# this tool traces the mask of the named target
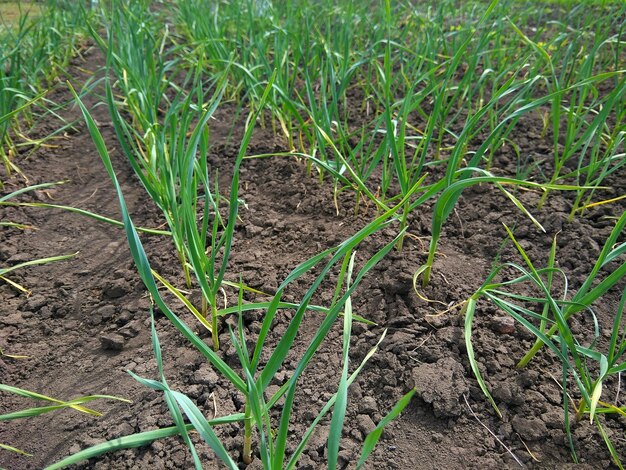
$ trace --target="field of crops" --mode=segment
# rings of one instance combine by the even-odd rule
[[[0,468],[189,469],[446,468],[622,468],[626,453],[626,399],[620,374],[626,369],[626,37],[626,4],[621,1],[242,0],[100,1],[49,0],[45,2],[0,2]]]

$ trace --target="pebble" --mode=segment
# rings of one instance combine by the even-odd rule
[[[376,427],[376,425],[370,416],[365,414],[361,414],[356,417],[357,426],[359,430],[365,436],[372,432]]]
[[[365,414],[369,414],[374,413],[378,411],[378,408],[376,400],[372,397],[364,397],[360,403],[360,409],[361,413]]]
[[[116,309],[114,305],[105,305],[101,307],[96,311],[96,314],[100,316],[102,321],[107,322],[115,315],[116,311]]]
[[[100,339],[102,346],[105,350],[118,351],[122,350],[123,346],[124,346],[125,338],[121,335],[114,333],[108,333],[110,334],[105,334],[100,337]]]
[[[69,452],[72,455],[77,453],[81,450],[81,446],[79,444],[75,443],[70,447]]]
[[[128,290],[126,282],[123,280],[117,280],[109,283],[104,287],[103,292],[103,296],[108,299],[113,299],[122,297],[127,294]]]
[[[537,441],[546,437],[548,433],[546,425],[540,418],[523,418],[515,415],[511,423],[513,428],[524,440],[533,441]]]
[[[10,258],[6,260],[6,263],[10,265],[21,263],[25,262],[30,261],[30,256],[28,253],[24,252],[18,252],[10,257]]]
[[[459,327],[451,326],[443,327],[436,331],[436,338],[447,343],[459,345],[464,345],[465,342],[463,329]]]
[[[491,323],[491,329],[495,332],[501,334],[512,334],[516,332],[515,326],[515,322],[513,318],[506,316],[498,317],[493,319]]]
[[[24,319],[21,313],[14,313],[5,316],[0,319],[0,324],[2,324],[10,326],[19,326],[23,324],[24,323]]]
[[[415,343],[414,335],[404,332],[400,331],[396,331],[386,340],[383,349],[396,351],[401,350],[406,350],[408,346],[406,345],[411,345]]]
[[[135,326],[131,324],[128,324],[122,328],[118,330],[120,335],[121,335],[128,339],[136,337],[139,333],[139,329]]]
[[[220,381],[219,377],[209,364],[202,364],[198,369],[198,370],[194,372],[193,379],[194,382],[200,384],[205,384],[214,386]]]
[[[493,390],[492,394],[495,399],[499,401],[507,404],[514,405],[518,406],[524,403],[523,391],[519,385],[504,382],[496,384]]]
[[[26,301],[22,306],[23,309],[28,311],[35,312],[39,310],[45,305],[46,305],[48,301],[46,297],[40,294],[35,294]]]

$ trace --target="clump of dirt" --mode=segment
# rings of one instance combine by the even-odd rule
[[[426,404],[431,405],[436,417],[458,417],[461,413],[462,397],[470,391],[462,364],[451,358],[442,358],[433,363],[424,363],[413,369],[411,376],[413,381],[411,385]]]

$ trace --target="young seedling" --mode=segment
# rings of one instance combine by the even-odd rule
[[[481,287],[465,304],[465,336],[468,355],[472,369],[483,392],[499,415],[499,411],[483,379],[477,364],[472,343],[472,327],[478,300],[483,299],[491,302],[509,315],[537,337],[536,346],[520,361],[520,366],[526,364],[540,345],[546,345],[561,363],[565,427],[573,457],[577,459],[571,434],[568,391],[571,377],[581,398],[576,408],[575,420],[580,420],[587,413],[591,423],[597,426],[616,465],[622,468],[620,460],[597,414],[608,413],[625,414],[622,407],[601,400],[603,384],[610,376],[621,373],[626,367],[622,357],[626,349],[626,340],[621,323],[626,299],[626,289],[622,295],[612,326],[612,331],[607,353],[600,352],[598,342],[599,332],[592,307],[612,287],[626,276],[626,262],[615,269],[603,280],[599,282],[598,269],[626,253],[626,243],[614,244],[626,221],[625,213],[605,244],[594,269],[578,292],[570,300],[567,290],[568,282],[564,272],[556,266],[556,237],[552,245],[547,266],[540,269],[536,268],[511,231],[505,226],[509,236],[525,263],[525,267],[512,263],[508,263],[495,267]],[[568,320],[575,313],[584,311],[593,316],[596,327],[592,333],[594,338],[590,345],[581,344],[571,329]],[[520,284],[529,284],[538,290],[538,295],[519,295],[511,289]],[[498,274],[506,268],[515,270],[520,275],[508,281],[496,281]],[[555,274],[562,277],[565,288],[561,297],[557,298],[553,292]],[[540,305],[540,314],[528,305]],[[589,362],[596,363],[598,368],[592,367]],[[592,371],[598,369],[597,376]]]

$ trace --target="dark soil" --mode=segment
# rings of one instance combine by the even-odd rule
[[[399,419],[388,426],[366,468],[429,469],[519,467],[512,454],[527,468],[570,468],[572,461],[563,426],[559,363],[545,350],[526,368],[518,371],[514,365],[532,344],[533,337],[490,305],[479,303],[473,339],[478,361],[504,417],[499,419],[480,391],[469,367],[459,309],[437,313],[468,298],[482,284],[498,254],[503,261],[522,262],[508,243],[502,222],[512,227],[531,257],[540,264],[544,263],[553,237],[558,233],[558,257],[575,291],[589,271],[613,224],[607,216],[622,214],[623,206],[601,206],[568,224],[572,195],[553,193],[544,209],[533,211],[548,233],[540,233],[495,187],[483,186],[467,190],[445,228],[431,284],[421,294],[438,303],[421,301],[413,290],[412,275],[425,261],[430,231],[430,204],[414,213],[403,251],[392,251],[365,279],[354,297],[355,312],[379,324],[375,327],[354,324],[351,361],[357,365],[387,329],[385,341],[351,388],[340,465],[354,468],[365,436],[402,396],[414,386],[418,393]],[[104,414],[99,419],[68,410],[26,420],[3,422],[0,426],[0,441],[32,453],[29,458],[0,450],[0,466],[10,469],[37,469],[101,441],[173,424],[161,394],[139,385],[126,371],[148,378],[158,377],[150,337],[149,299],[132,262],[123,230],[82,216],[58,210],[1,207],[0,219],[35,225],[38,230],[1,229],[0,236],[0,263],[4,266],[40,257],[79,252],[72,260],[19,270],[8,277],[33,291],[28,298],[5,283],[0,286],[0,347],[7,354],[28,355],[27,359],[0,358],[0,382],[62,399],[92,394],[109,394],[133,400],[131,404],[102,400],[91,405]],[[354,196],[343,191],[335,208],[332,182],[319,184],[296,159],[276,158],[245,161],[241,176],[242,207],[227,278],[270,293],[299,262],[346,239],[375,216],[373,207],[354,215]],[[84,125],[78,125],[79,131],[55,141],[55,148],[43,148],[19,163],[31,184],[63,180],[67,183],[20,199],[72,205],[120,220],[117,198]],[[209,417],[243,411],[243,399],[187,343],[162,315],[156,316],[169,386],[188,395]],[[340,377],[341,325],[336,325],[300,382],[291,430],[294,445],[337,386]],[[105,106],[93,107],[97,98],[89,98],[89,104],[109,147],[134,223],[146,227],[163,227],[164,221],[136,179],[120,151]],[[104,455],[77,467],[99,469],[192,468],[189,451],[180,439],[171,438],[146,447]],[[611,460],[597,428],[584,421],[574,424],[574,438],[581,468],[610,468]],[[226,142],[232,111],[226,105],[217,112],[212,131],[212,164],[220,169],[225,182],[239,142]],[[171,240],[164,237],[141,235],[154,269],[180,287],[184,282]],[[321,320],[320,314],[309,313],[291,358],[270,387],[270,394],[285,382]],[[530,124],[522,123],[516,140],[523,153],[550,160],[549,145]],[[327,421],[316,431],[298,469],[324,468]],[[249,154],[284,151],[284,144],[267,129],[257,130]],[[620,292],[615,290],[594,307],[603,333],[609,332]],[[396,227],[390,227],[370,238],[358,249],[361,261],[394,238]],[[626,455],[623,419],[601,418],[620,455]],[[242,431],[237,424],[218,427],[217,433],[235,457],[241,445]],[[31,401],[3,393],[0,414],[34,405]],[[285,299],[299,301],[313,279],[312,275],[293,284]],[[209,448],[204,443],[197,446],[205,468],[222,468]],[[287,312],[275,322],[269,347],[275,346],[292,314]],[[514,175],[516,161],[504,151],[495,166]],[[222,356],[234,367],[237,357],[224,330]],[[535,207],[540,195],[526,190],[518,195],[528,207]],[[592,319],[582,316],[572,321],[579,333],[593,327]],[[92,50],[80,68],[97,70],[99,55]],[[258,332],[259,319],[251,315],[245,317],[247,332]],[[623,172],[610,182],[617,193],[624,194]],[[327,304],[333,294],[330,284],[314,301]],[[4,192],[23,186],[21,178],[11,178]],[[607,384],[606,397],[616,396],[617,384]],[[70,99],[62,86],[53,100]],[[236,291],[227,291],[229,304],[236,302]],[[78,118],[77,109],[68,109],[65,116]],[[76,69],[77,84],[88,77]],[[186,318],[174,299],[169,299],[178,312]]]

